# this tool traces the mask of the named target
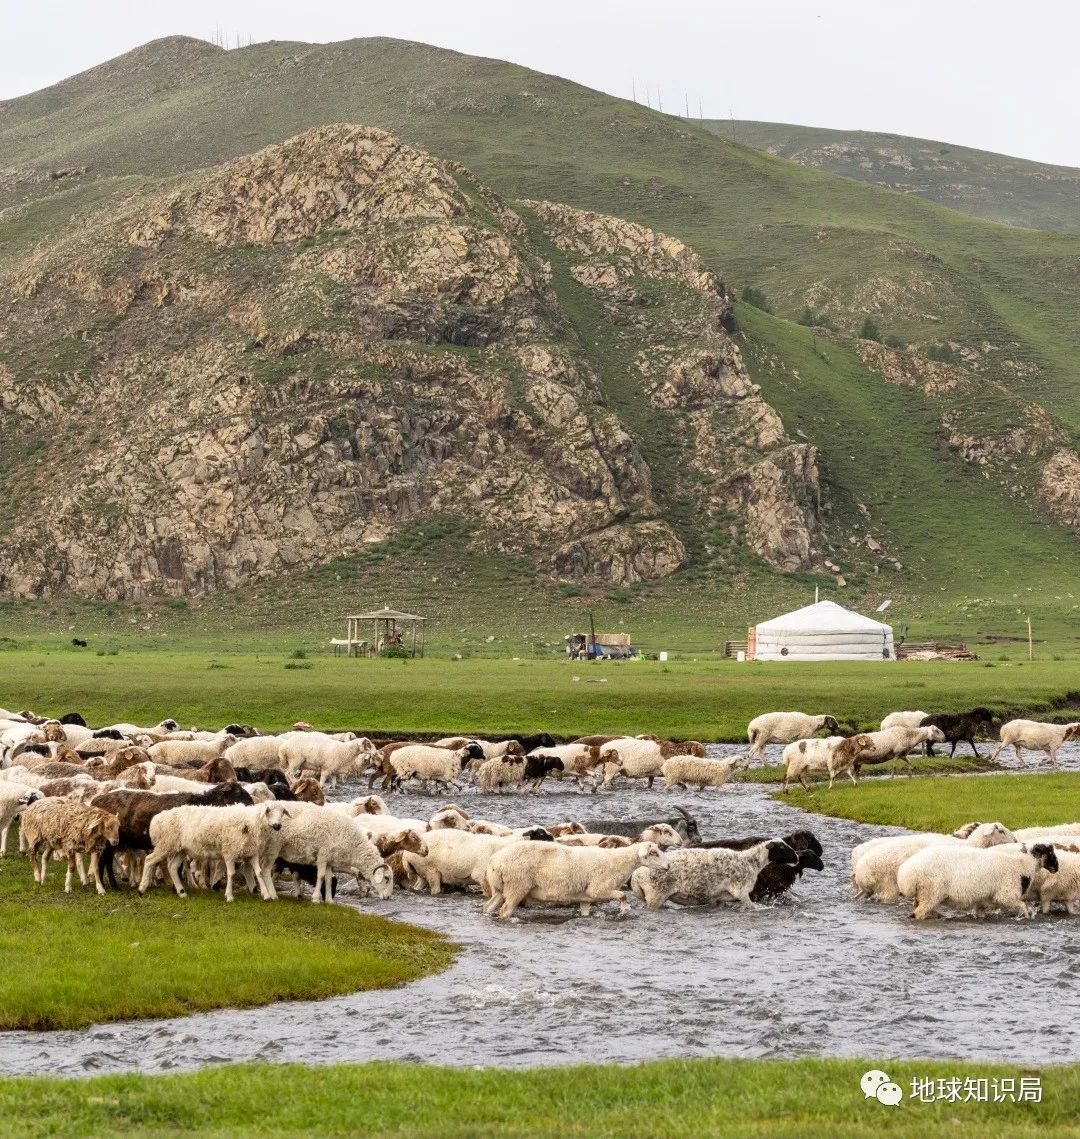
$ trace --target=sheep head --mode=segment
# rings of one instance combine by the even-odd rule
[[[799,865],[799,856],[794,849],[782,840],[772,840],[767,843],[768,861],[781,864],[794,865]]]
[[[42,730],[46,742],[66,742],[67,737],[63,727],[58,721],[50,720],[44,724]]]
[[[637,860],[640,865],[659,869],[666,868],[669,864],[669,860],[656,843],[650,842],[636,843]]]
[[[1022,847],[1037,859],[1043,869],[1051,873],[1056,873],[1059,869],[1059,863],[1053,844],[1037,843],[1029,848]]]
[[[638,837],[638,841],[655,843],[662,848],[683,845],[684,840],[682,835],[673,827],[665,823],[658,823],[645,828]]]
[[[1080,721],[1066,725],[1063,741],[1067,742],[1075,740],[1080,740]]]
[[[559,823],[549,824],[548,828],[553,835],[558,836],[586,833],[584,826],[579,822],[573,820]]]

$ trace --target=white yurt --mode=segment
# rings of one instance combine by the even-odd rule
[[[758,624],[748,630],[747,658],[753,660],[820,661],[825,660],[896,660],[892,626],[849,610],[831,601],[823,600]]]

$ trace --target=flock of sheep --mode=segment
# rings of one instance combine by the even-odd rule
[[[748,905],[787,891],[807,869],[822,870],[822,846],[809,831],[703,841],[692,817],[679,807],[673,818],[579,821],[515,828],[471,816],[452,803],[423,818],[395,816],[374,792],[345,803],[326,802],[325,785],[367,776],[367,790],[461,789],[468,775],[480,792],[540,791],[548,778],[571,779],[582,792],[609,789],[618,779],[663,780],[663,789],[719,787],[773,743],[784,743],[785,784],[817,770],[856,779],[860,766],[906,758],[914,748],[974,740],[990,719],[984,708],[961,714],[893,713],[878,731],[841,737],[835,718],[790,712],[759,716],[748,725],[749,754],[710,760],[702,744],[637,737],[588,736],[560,746],[547,734],[496,740],[450,737],[432,743],[392,742],[380,746],[350,733],[326,734],[302,724],[280,735],[261,735],[248,725],[232,724],[220,731],[181,731],[172,719],[149,728],[124,722],[93,730],[75,712],[58,720],[0,709],[0,856],[5,855],[10,824],[21,815],[20,842],[37,881],[44,884],[50,857],[66,861],[66,891],[75,873],[102,893],[121,878],[143,893],[161,881],[183,897],[188,889],[221,886],[231,902],[238,873],[247,888],[271,902],[286,879],[300,895],[311,884],[314,902],[333,900],[337,874],[355,877],[360,894],[387,899],[395,887],[418,891],[481,890],[487,911],[508,919],[522,903],[572,904],[588,915],[593,905],[613,900],[626,909],[630,893],[650,908],[735,901]],[[931,915],[941,903],[979,914],[1011,907],[1027,916],[1031,898],[1044,907],[1063,900],[1071,914],[1080,902],[1080,848],[1065,841],[1080,828],[1011,833],[999,824],[974,824],[963,833],[872,840],[853,853],[852,881],[860,897],[912,898],[917,918]],[[1053,763],[1060,743],[1080,737],[1080,726],[1013,721],[1001,728],[1001,746],[1045,750]]]

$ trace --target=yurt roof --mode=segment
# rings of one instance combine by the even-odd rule
[[[759,635],[763,632],[772,633],[810,632],[815,631],[828,632],[891,631],[891,626],[847,609],[829,600],[823,600],[763,622],[757,624],[756,629]]]

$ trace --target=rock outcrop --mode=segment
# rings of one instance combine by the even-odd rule
[[[774,567],[790,571],[814,565],[817,556],[819,477],[813,448],[787,440],[781,421],[751,382],[728,332],[731,306],[722,284],[685,244],[632,223],[547,203],[528,205],[581,287],[603,307],[603,336],[630,336],[630,385],[651,420],[630,421],[571,325],[548,260],[518,213],[467,173],[371,128],[331,125],[132,199],[118,212],[87,215],[0,275],[0,426],[13,450],[1,497],[0,596],[39,597],[67,593],[110,600],[231,588],[359,552],[428,516],[452,516],[467,524],[470,545],[493,556],[525,556],[540,573],[568,580],[619,585],[666,576],[687,563],[687,547],[667,509],[681,495],[700,519],[736,525],[750,549]],[[646,435],[655,428],[678,440],[675,474],[658,485]]]

